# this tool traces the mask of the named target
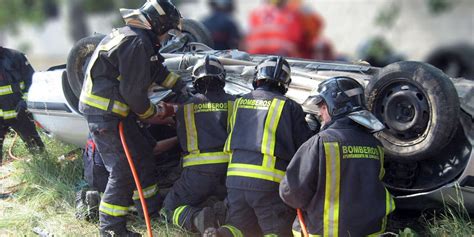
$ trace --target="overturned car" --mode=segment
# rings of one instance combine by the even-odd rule
[[[292,69],[292,81],[287,96],[300,103],[304,102],[311,90],[324,80],[336,76],[349,76],[359,81],[366,89],[365,94],[367,107],[385,126],[384,130],[374,135],[384,144],[386,154],[385,163],[386,174],[383,180],[396,199],[398,208],[422,209],[439,206],[440,201],[455,202],[461,193],[468,212],[474,213],[474,154],[472,150],[474,143],[474,82],[464,78],[450,78],[440,70],[428,64],[411,61],[397,62],[382,68],[373,67],[365,63],[322,62],[298,59],[288,59]],[[78,42],[71,51],[66,65],[55,66],[44,72],[35,73],[28,97],[28,107],[42,128],[60,140],[83,147],[86,141],[88,132],[87,123],[78,110],[78,99],[81,90],[85,66],[103,35],[94,35]],[[181,75],[184,80],[191,84],[191,68],[197,60],[208,54],[218,57],[225,66],[227,74],[225,91],[235,95],[242,95],[252,90],[252,82],[255,70],[255,65],[266,56],[260,55],[252,55],[236,50],[217,51],[207,46],[212,44],[208,34],[202,25],[190,20],[186,20],[181,33],[177,33],[167,41],[161,51],[168,69]],[[165,101],[172,102],[175,94],[164,88],[150,88],[149,95],[153,102]],[[156,132],[157,128],[151,125],[150,130],[159,139],[164,139],[174,135],[172,129],[168,129],[166,134]],[[175,148],[170,156],[177,160],[179,150]],[[318,115],[318,111],[306,109],[306,113]],[[164,164],[165,170],[171,166]]]

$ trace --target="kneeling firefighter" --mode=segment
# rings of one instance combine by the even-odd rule
[[[179,142],[185,153],[183,157],[183,171],[180,178],[175,183],[165,199],[162,212],[168,221],[187,230],[203,233],[205,229],[216,225],[215,214],[212,207],[199,207],[211,196],[215,196],[222,201],[226,197],[225,180],[229,155],[224,153],[223,148],[227,137],[229,118],[235,97],[224,92],[226,73],[223,66],[218,59],[212,56],[208,56],[198,61],[194,67],[192,74],[194,86],[197,92],[194,96],[179,109],[176,116],[177,122],[177,130]]]
[[[154,84],[173,89],[174,93],[185,94],[185,83],[181,81],[178,75],[168,71],[163,64],[164,58],[159,54],[160,40],[164,38],[170,29],[180,29],[181,15],[173,4],[167,0],[149,0],[139,9],[120,9],[127,26],[116,29],[102,40],[93,54],[86,70],[84,83],[80,98],[79,108],[87,120],[92,138],[101,157],[109,175],[106,187],[99,207],[100,231],[101,236],[133,236],[138,234],[129,231],[126,227],[126,217],[131,197],[136,201],[137,207],[141,207],[138,196],[134,194],[134,180],[120,138],[118,126],[123,123],[125,139],[128,143],[130,154],[137,169],[150,215],[157,215],[160,208],[160,199],[158,195],[152,150],[135,120],[139,119],[147,123],[155,123],[163,118],[174,114],[174,107],[167,104],[154,105],[147,96],[148,89]]]
[[[291,236],[291,224],[297,213],[284,204],[278,195],[278,186],[285,173],[286,167],[298,148],[302,144],[311,136],[311,132],[305,120],[305,115],[300,105],[294,101],[284,96],[291,81],[291,73],[289,63],[282,57],[268,57],[258,64],[253,84],[255,90],[236,100],[234,105],[231,123],[231,131],[226,142],[225,151],[231,153],[226,182],[227,190],[228,212],[226,224],[218,229],[208,228],[204,236],[258,236],[262,235]]]
[[[364,107],[364,89],[356,80],[346,77],[336,77],[327,80],[320,84],[317,90],[304,103],[304,107],[318,107],[314,110],[319,110],[324,124],[321,131],[301,146],[294,156],[287,169],[286,175],[280,185],[280,195],[284,202],[294,208],[301,208],[306,226],[310,236],[377,236],[384,232],[388,214],[394,210],[395,206],[392,197],[381,181],[384,174],[384,151],[382,145],[372,134],[383,129],[383,124]],[[294,221],[294,236],[304,236],[300,233],[298,222]]]

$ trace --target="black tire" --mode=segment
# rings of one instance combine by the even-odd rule
[[[449,77],[440,70],[426,63],[406,61],[402,61],[388,65],[380,70],[369,83],[366,89],[367,106],[386,126],[385,130],[377,134],[377,138],[384,144],[386,154],[391,158],[398,160],[411,161],[426,159],[438,152],[448,144],[456,133],[460,109],[459,99],[455,88]]]
[[[69,53],[67,60],[67,67],[66,65],[67,72],[67,78],[71,89],[76,97],[79,98],[82,88],[84,77],[84,73],[86,69],[87,64],[95,49],[100,42],[105,36],[101,34],[97,34],[84,38],[78,41],[74,46]]]
[[[188,35],[190,39],[191,42],[196,42],[204,44],[212,48],[214,47],[214,43],[210,33],[208,29],[201,23],[197,21],[190,19],[183,19],[182,24],[182,32]]]
[[[474,46],[464,44],[459,45],[444,47],[435,50],[426,58],[426,62],[442,70],[447,74],[452,77],[462,77],[470,80],[474,80]]]

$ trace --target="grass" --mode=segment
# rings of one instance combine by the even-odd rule
[[[22,157],[21,161],[6,162],[0,170],[0,193],[12,193],[10,198],[0,199],[0,236],[35,236],[34,229],[50,235],[59,236],[98,236],[98,225],[75,219],[75,193],[85,183],[82,178],[83,173],[81,151],[72,146],[64,144],[48,137],[42,136],[48,153],[43,155],[30,155],[21,139],[16,142],[13,149],[13,154],[18,157]],[[167,225],[160,224],[155,221],[153,228],[155,236],[187,236],[188,234],[183,231]],[[146,230],[143,220],[132,216],[129,222],[129,229],[145,234]],[[8,148],[13,141],[11,134],[6,140],[4,146],[4,157],[8,157]]]

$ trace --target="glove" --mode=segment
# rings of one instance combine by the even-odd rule
[[[178,106],[176,105],[163,102],[160,102],[157,107],[158,111],[158,116],[162,119],[173,116],[175,115],[178,109]]]

